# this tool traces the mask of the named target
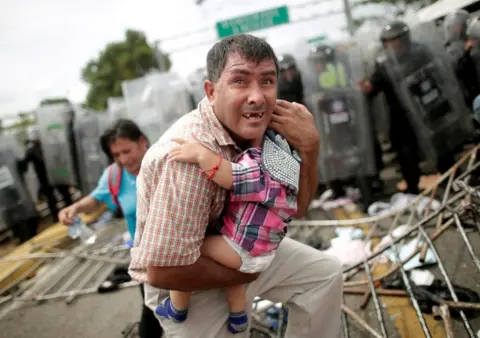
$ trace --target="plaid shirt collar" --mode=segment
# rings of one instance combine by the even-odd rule
[[[212,106],[211,106],[207,97],[206,97],[199,103],[199,110],[202,117],[206,122],[209,130],[216,140],[220,146],[233,146],[236,150],[240,152],[241,150],[233,140],[230,135],[220,122],[214,112]]]

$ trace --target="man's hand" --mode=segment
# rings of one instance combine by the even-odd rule
[[[465,49],[466,51],[470,51],[473,47],[474,44],[472,40],[469,39],[465,44]]]
[[[312,114],[308,111],[306,107],[297,103],[292,103],[282,100],[277,100],[277,105],[269,127],[274,130],[287,139],[290,145],[299,152],[302,162],[300,174],[300,186],[297,198],[297,212],[293,217],[300,218],[304,216],[313,197],[317,189],[318,177],[317,163],[320,149],[320,136],[315,124]]]
[[[300,155],[314,152],[318,152],[319,148],[320,137],[312,115],[305,106],[294,102],[293,103],[283,100],[277,100],[277,105],[274,111],[269,127],[285,137],[289,144],[300,153]]]

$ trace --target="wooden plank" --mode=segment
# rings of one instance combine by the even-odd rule
[[[58,245],[67,243],[71,240],[68,235],[68,228],[62,224],[57,223],[47,228],[33,238],[19,246],[1,258],[17,257],[34,253],[44,253]],[[27,260],[2,263],[0,258],[0,289],[3,288],[20,277],[34,264],[35,260]],[[107,207],[103,206],[91,213],[78,215],[87,224],[91,224],[101,215],[104,213]]]

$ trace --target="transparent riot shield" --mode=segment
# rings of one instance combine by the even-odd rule
[[[356,32],[354,37],[355,41],[361,50],[363,57],[363,62],[365,74],[369,79],[375,70],[375,62],[382,49],[381,44],[379,40],[379,36],[382,29],[388,22],[388,20],[381,20],[379,21],[374,20],[370,21],[366,21]],[[384,93],[378,93],[373,100],[369,100],[368,107],[374,129],[384,139],[388,139],[390,127],[389,110]]]
[[[470,55],[475,65],[475,66],[477,77],[479,80],[480,83],[480,44],[475,44],[470,51]]]
[[[455,64],[465,51],[465,47],[466,41],[462,40],[454,40],[446,43],[446,49],[450,57],[453,64]]]
[[[419,146],[423,153],[424,157],[435,165],[442,156],[451,154],[463,144],[472,139],[474,130],[469,111],[465,105],[461,89],[452,69],[449,57],[444,47],[442,37],[435,25],[431,23],[422,23],[412,28],[410,34],[412,42],[400,44],[396,49],[386,49],[383,63],[399,97],[406,108],[410,122],[415,130]]]
[[[20,226],[21,222],[37,217],[37,212],[31,196],[28,191],[20,174],[17,167],[18,154],[13,146],[16,141],[9,139],[9,135],[0,135],[0,217],[3,223],[10,227]]]
[[[52,184],[62,184],[76,186],[78,183],[78,170],[76,154],[77,150],[74,144],[73,129],[73,108],[68,104],[53,104],[39,107],[35,113],[37,123],[40,130],[41,145],[48,176]]]
[[[320,182],[326,183],[338,180],[344,180],[362,176],[373,176],[376,172],[373,147],[370,117],[366,108],[366,101],[363,94],[357,89],[357,84],[364,76],[361,50],[354,44],[335,46],[335,59],[328,63],[318,62],[310,59],[309,66],[310,82],[316,82],[316,91],[311,95],[312,109],[321,137],[321,145],[319,169]]]
[[[204,83],[207,78],[206,70],[202,68],[193,72],[187,76],[187,79],[191,86],[192,95],[196,105],[205,97],[204,84]]]
[[[189,87],[183,79],[176,73],[163,73],[153,72],[141,78],[122,82],[122,88],[127,108],[127,112],[130,118],[136,122],[152,143],[156,142],[170,126],[172,126],[180,117],[189,112],[194,108]]]
[[[107,101],[108,113],[109,118],[111,122],[113,122],[121,118],[128,118],[127,110],[126,106],[125,101],[123,98],[119,97],[109,97]]]
[[[75,132],[77,150],[79,159],[80,185],[80,189],[84,195],[89,193],[96,187],[97,183],[108,163],[107,158],[103,152],[100,143],[100,137],[105,128],[105,123],[102,123],[102,115],[108,118],[106,113],[95,112],[81,109],[77,109],[75,116],[75,124],[74,128]]]
[[[309,99],[316,88],[308,76],[308,70],[307,60],[308,54],[312,46],[307,41],[307,39],[303,38],[295,41],[277,46],[274,49],[277,56],[284,54],[290,54],[295,60],[297,69],[301,75],[303,90],[305,104],[310,111],[312,108]]]

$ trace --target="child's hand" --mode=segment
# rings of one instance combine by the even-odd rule
[[[194,142],[188,142],[183,139],[175,138],[171,140],[179,144],[179,145],[171,149],[168,155],[168,160],[181,162],[186,163],[199,164],[199,158],[202,153],[205,149],[200,143]]]

